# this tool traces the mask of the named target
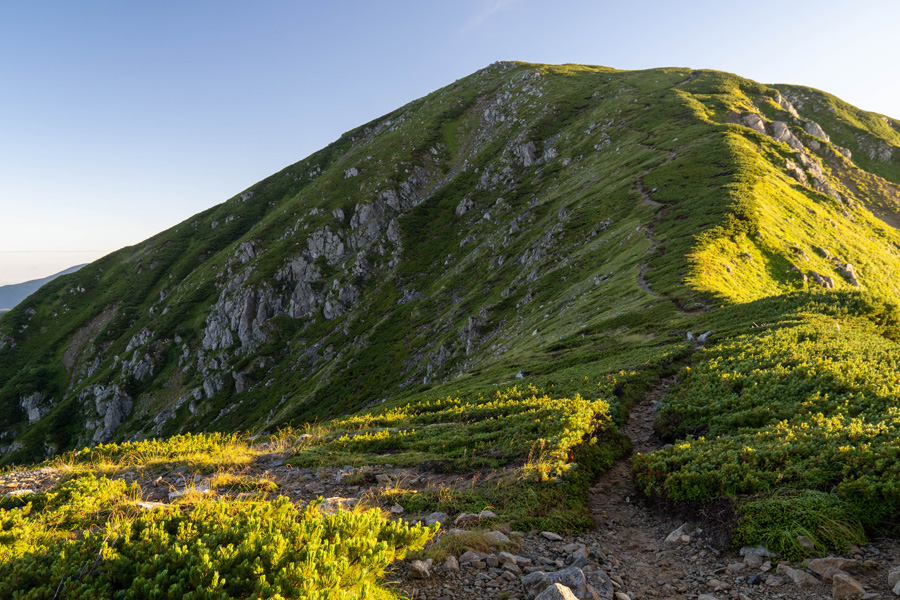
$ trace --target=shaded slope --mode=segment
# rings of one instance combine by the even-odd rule
[[[0,286],[0,310],[9,310],[18,304],[25,298],[47,283],[59,277],[76,271],[85,265],[78,265],[44,278],[38,279],[10,285]]]

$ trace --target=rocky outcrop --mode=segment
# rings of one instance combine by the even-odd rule
[[[230,348],[237,341],[240,345],[241,352],[248,352],[268,339],[264,326],[265,322],[275,314],[284,312],[269,286],[259,290],[251,289],[237,292],[230,298],[227,289],[223,292],[208,318],[202,344],[203,350],[219,350]]]
[[[131,359],[122,360],[121,369],[124,374],[130,376],[139,381],[143,381],[153,374],[155,366],[152,356],[146,353],[142,355],[139,350],[135,350]]]
[[[535,158],[536,147],[534,143],[529,141],[516,147],[515,152],[523,167],[528,167],[534,164]]]
[[[833,280],[829,277],[818,273],[814,271],[809,271],[808,276],[812,278],[818,285],[826,289],[834,289],[834,284]]]
[[[322,255],[329,263],[334,264],[344,257],[345,253],[345,248],[344,243],[340,235],[333,232],[327,227],[320,230],[316,231],[307,239],[308,251],[310,258],[314,260]]]
[[[838,266],[838,270],[850,284],[857,288],[860,288],[860,282],[854,267],[851,263],[845,263]]]
[[[45,402],[45,396],[43,392],[36,392],[19,398],[19,407],[26,413],[29,423],[36,423],[50,408],[53,402]]]
[[[824,131],[819,124],[813,121],[806,121],[803,126],[805,132],[811,135],[826,141],[826,142],[830,141],[830,137]]]
[[[783,142],[793,149],[798,151],[803,149],[803,145],[800,141],[790,130],[790,129],[786,123],[782,121],[776,121],[772,123],[772,138],[778,141]]]
[[[474,208],[474,202],[467,198],[463,198],[457,206],[455,210],[455,216],[460,217],[473,208]]]
[[[781,109],[788,112],[792,117],[796,118],[800,118],[800,117],[792,103],[785,98],[779,93],[776,93],[775,102]]]
[[[0,331],[0,351],[7,349],[12,349],[16,347],[15,340],[10,336]]]
[[[760,115],[753,113],[742,116],[741,120],[742,124],[763,134],[766,134],[765,122]]]
[[[785,162],[785,167],[789,175],[799,182],[800,184],[805,186],[808,185],[808,179],[806,174],[803,169],[794,162],[788,158]]]
[[[85,426],[89,431],[93,431],[92,442],[104,443],[110,440],[115,432],[119,427],[132,412],[133,404],[132,398],[116,385],[93,385],[86,388],[78,397],[79,401],[87,408],[92,404],[97,416],[96,420],[88,419]]]

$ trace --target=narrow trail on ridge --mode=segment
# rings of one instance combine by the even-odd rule
[[[665,537],[684,522],[665,517],[634,501],[638,493],[631,472],[632,455],[621,459],[610,469],[601,475],[591,488],[590,505],[597,530],[604,538],[611,552],[610,559],[620,570],[630,573],[628,584],[629,591],[640,597],[652,597],[679,598],[697,585],[685,576],[697,570],[697,557],[691,556],[696,552],[702,552],[705,557],[719,552],[712,547],[700,548],[698,544],[688,547],[664,543]],[[658,404],[668,389],[674,385],[676,377],[672,376],[661,380],[631,409],[627,422],[620,427],[620,432],[632,439],[633,453],[647,453],[663,448],[664,442],[655,434],[653,426]]]

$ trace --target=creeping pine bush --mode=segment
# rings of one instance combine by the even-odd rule
[[[106,509],[112,511],[105,522],[80,531],[80,535],[58,536],[55,543],[46,543],[56,515],[69,505],[47,503],[42,511],[33,510],[35,505],[1,510],[0,517],[5,542],[14,541],[17,549],[0,553],[0,598],[34,599],[60,597],[75,599],[116,598],[175,598],[198,599],[259,598],[347,599],[373,597],[379,590],[376,579],[392,561],[404,558],[407,551],[421,549],[436,529],[385,520],[377,510],[323,514],[313,504],[301,512],[283,496],[272,502],[206,501],[190,506],[170,507],[147,512],[127,511],[107,498]],[[107,486],[103,479],[96,479],[96,486]]]
[[[515,386],[475,399],[449,398],[411,403],[399,407],[337,420],[328,425],[332,438],[319,445],[302,449],[291,463],[304,465],[353,463],[353,456],[365,455],[366,464],[372,464],[371,454],[389,454],[391,464],[402,464],[404,455],[414,462],[435,458],[458,468],[486,466],[497,467],[517,458],[525,458],[536,444],[543,448],[548,467],[563,468],[569,460],[570,451],[589,434],[610,426],[609,404],[602,400],[586,400],[577,395],[572,398],[554,399],[532,386],[520,388]]]
[[[780,488],[824,490],[833,492],[850,515],[867,527],[883,525],[900,513],[900,373],[900,346],[880,335],[880,328],[869,320],[807,314],[793,323],[782,323],[761,332],[740,336],[704,351],[702,360],[684,373],[680,385],[664,399],[661,420],[672,434],[688,435],[662,451],[636,457],[633,466],[640,486],[646,493],[660,495],[676,501],[759,494]]]
[[[62,462],[77,465],[90,465],[101,468],[105,465],[114,465],[118,467],[133,466],[157,467],[162,465],[185,464],[204,470],[213,470],[219,467],[247,463],[253,453],[240,434],[231,434],[212,432],[197,434],[188,433],[177,435],[164,439],[151,439],[140,441],[103,444],[94,447],[68,453],[60,458]]]

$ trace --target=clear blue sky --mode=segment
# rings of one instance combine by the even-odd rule
[[[2,0],[0,14],[0,285],[41,277],[135,243],[229,197],[336,139],[340,134],[498,60],[598,64],[624,69],[679,66],[730,71],[760,81],[804,84],[829,91],[858,106],[900,118],[900,1],[709,2],[566,0],[344,1],[188,1]]]

